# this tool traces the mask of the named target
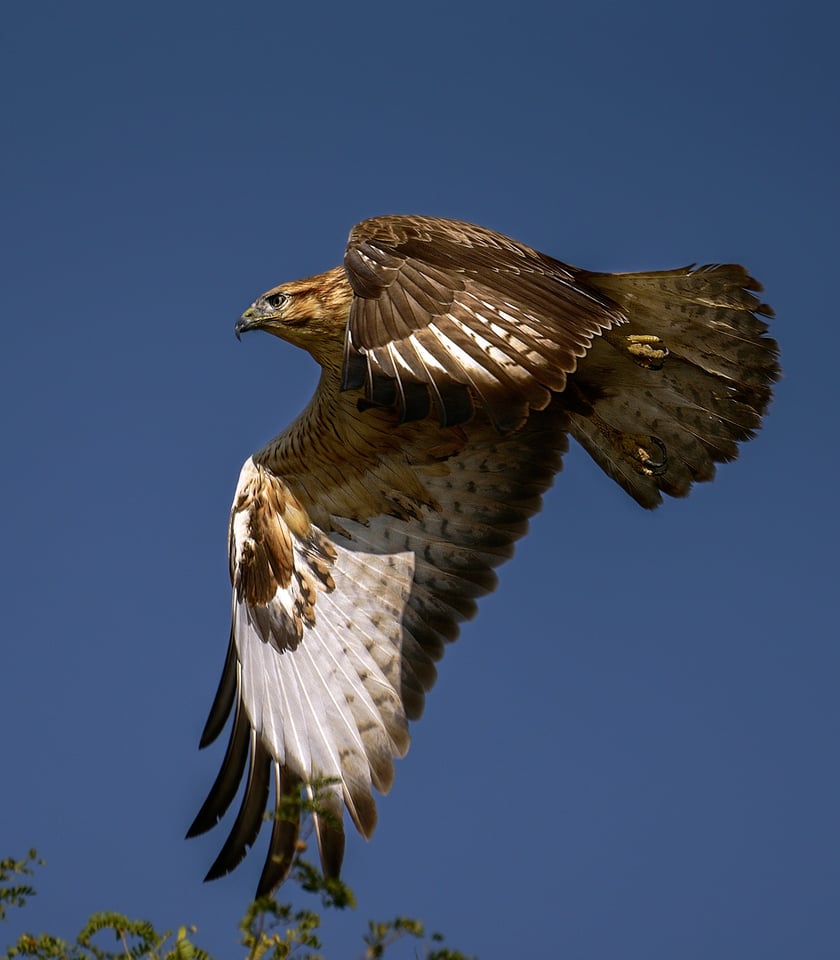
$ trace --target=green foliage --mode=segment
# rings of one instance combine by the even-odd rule
[[[323,906],[328,909],[336,909],[355,908],[356,902],[352,891],[341,879],[325,877],[317,868],[302,857],[298,856],[293,867],[292,876],[295,882],[299,884],[303,890],[320,895]]]
[[[364,940],[367,945],[365,960],[377,960],[384,955],[387,948],[403,937],[409,936],[421,941],[425,940],[425,933],[423,925],[420,921],[410,918],[401,917],[389,922],[369,922],[369,931]],[[432,949],[429,944],[425,944],[426,949],[425,956],[426,960],[471,960],[465,954],[441,946]],[[442,944],[443,938],[440,933],[432,933],[428,939],[433,944]]]
[[[279,903],[272,898],[261,898],[251,903],[240,925],[243,936],[243,944],[249,949],[248,960],[285,960],[299,947],[309,950],[320,950],[321,944],[317,934],[320,923],[319,914],[306,910],[293,911],[290,905]],[[306,960],[320,960],[320,955],[310,952],[297,954]]]
[[[16,883],[9,885],[12,878],[19,878],[30,876],[34,873],[33,864],[39,864],[36,851],[32,849],[24,859],[17,861],[11,858],[0,860],[0,920],[6,919],[8,907],[16,906],[20,907],[24,905],[27,899],[35,894],[35,890],[29,883]]]
[[[21,935],[16,944],[9,946],[0,960],[10,960],[18,957],[45,958],[59,958],[63,960],[211,960],[210,955],[191,942],[190,935],[195,933],[195,928],[180,927],[173,940],[171,931],[160,935],[148,921],[138,920],[133,921],[121,914],[112,912],[100,912],[92,915],[73,942],[48,934],[34,935],[27,933]],[[4,886],[9,874],[0,871],[0,903],[10,888]],[[105,945],[109,940],[117,945],[115,949],[108,949]],[[13,866],[27,865],[24,860]],[[26,873],[31,875],[31,870],[27,868]],[[3,867],[10,862],[3,861]]]
[[[161,934],[146,920],[132,920],[118,913],[93,913],[75,940],[70,941],[48,934],[24,934],[0,956],[0,960],[23,958],[74,960],[211,960],[211,955],[192,941],[197,928],[183,926],[174,934],[170,931]],[[324,960],[318,934],[321,922],[320,913],[281,903],[273,898],[261,898],[250,905],[240,925],[247,960],[286,960],[294,955],[295,960]],[[371,921],[364,939],[366,960],[379,960],[396,941],[406,937],[414,938],[423,952],[413,954],[426,960],[470,960],[465,955],[442,946],[442,938],[438,933],[426,937],[422,923],[411,918],[399,917],[394,920],[380,923]],[[5,859],[0,862],[0,920],[5,919],[8,907],[23,907],[36,891],[30,883],[21,881],[33,875],[35,865],[42,864],[32,849],[23,860]],[[324,909],[339,910],[356,905],[352,892],[342,881],[323,877],[315,867],[298,857],[292,875],[304,890],[320,896]]]

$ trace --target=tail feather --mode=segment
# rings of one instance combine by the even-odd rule
[[[767,407],[779,373],[777,344],[765,335],[767,328],[762,317],[772,316],[772,310],[755,295],[762,287],[738,265],[714,265],[650,273],[620,274],[587,274],[587,281],[619,304],[628,321],[595,340],[564,396],[570,407],[570,432],[609,475],[643,506],[653,508],[661,502],[661,494],[685,496],[692,483],[712,479],[716,464],[736,458],[738,443],[753,436]]]

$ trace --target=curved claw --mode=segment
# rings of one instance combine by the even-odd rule
[[[661,475],[667,467],[668,459],[666,446],[661,439],[653,435],[638,435],[628,434],[623,437],[622,444],[626,456],[631,460],[640,465],[643,472],[650,476]],[[651,448],[655,447],[658,452],[658,456]]]

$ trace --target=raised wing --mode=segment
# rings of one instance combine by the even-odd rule
[[[442,425],[462,424],[472,416],[474,401],[480,402],[500,431],[516,428],[526,419],[529,410],[546,408],[553,392],[560,392],[597,335],[624,322],[624,315],[610,299],[581,280],[579,271],[492,231],[463,222],[396,215],[363,221],[352,230],[345,255],[345,270],[354,293],[345,340],[343,388],[362,388],[369,402],[397,407],[402,421],[426,418],[433,408]]]

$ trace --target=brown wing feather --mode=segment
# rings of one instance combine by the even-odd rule
[[[500,430],[512,429],[524,422],[529,409],[541,409],[548,405],[552,391],[560,391],[597,334],[623,322],[621,311],[608,298],[581,280],[580,271],[486,229],[455,221],[399,216],[366,220],[352,230],[345,257],[345,269],[354,294],[346,335],[343,387],[364,389],[367,400],[396,406],[403,421],[427,417],[431,401],[442,425],[467,421],[473,409],[467,398],[480,403]]]

